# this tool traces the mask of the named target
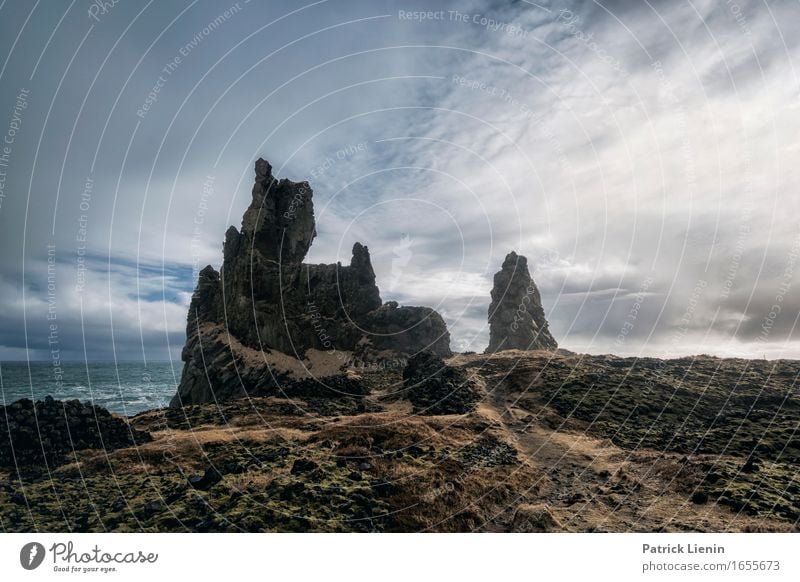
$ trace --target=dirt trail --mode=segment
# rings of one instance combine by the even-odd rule
[[[681,456],[648,450],[631,451],[620,448],[607,439],[598,438],[564,426],[553,426],[553,418],[546,418],[548,411],[541,409],[533,410],[499,378],[483,410],[503,427],[523,459],[546,472],[546,480],[541,483],[538,502],[546,504],[565,531],[716,531],[737,530],[749,526],[756,530],[760,529],[759,520],[735,515],[730,509],[712,504],[700,506],[692,504],[686,491],[677,491],[674,476],[681,464]]]

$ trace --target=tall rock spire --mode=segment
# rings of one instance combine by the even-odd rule
[[[533,350],[544,350],[555,349],[559,346],[550,333],[548,324],[541,303],[540,293],[529,272],[526,257],[518,255],[513,251],[506,256],[500,271],[495,274],[488,316],[490,327],[490,341],[486,352],[490,353],[510,349]]]

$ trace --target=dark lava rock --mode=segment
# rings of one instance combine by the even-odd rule
[[[427,415],[464,414],[474,409],[480,399],[480,395],[461,369],[450,367],[445,364],[441,357],[429,352],[423,352],[411,358],[403,372],[404,384],[408,392],[408,397],[412,404],[416,413]]]
[[[449,336],[444,320],[434,310],[424,307],[399,307],[393,302],[382,305],[368,248],[360,243],[354,244],[350,265],[302,263],[316,235],[312,188],[308,183],[274,178],[268,161],[260,159],[256,163],[251,203],[243,218],[241,230],[230,226],[225,237],[222,268],[219,273],[210,266],[202,270],[190,306],[187,325],[187,339],[182,355],[185,365],[177,393],[170,404],[176,407],[235,398],[281,385],[286,378],[283,372],[268,365],[259,352],[275,350],[300,359],[308,349],[352,351],[361,359],[393,358],[427,349],[443,356],[450,355]]]
[[[319,465],[315,462],[311,460],[303,459],[297,459],[293,464],[290,472],[292,474],[309,473],[317,469]]]
[[[279,448],[267,450],[266,452],[256,455],[257,461],[271,463],[283,458],[289,455],[289,449],[285,447],[279,447]]]
[[[198,490],[206,491],[222,480],[222,476],[218,470],[213,467],[209,467],[202,476],[198,475],[193,475],[188,478],[188,481],[191,486]]]
[[[113,415],[106,409],[76,400],[60,401],[48,396],[42,401],[34,402],[28,399],[22,399],[0,408],[0,468],[40,466],[46,462],[50,467],[72,460],[72,452],[87,449],[103,449],[109,451],[151,441],[150,433],[132,428],[124,419]]]
[[[283,500],[291,500],[300,495],[305,491],[306,487],[305,483],[298,481],[286,485],[279,489],[279,498]]]
[[[391,495],[394,491],[394,487],[391,483],[383,481],[377,481],[370,484],[373,492],[380,497],[387,497]]]
[[[490,327],[490,342],[485,352],[490,353],[510,349],[533,350],[557,350],[557,343],[550,333],[541,302],[541,297],[538,289],[531,277],[528,269],[527,258],[512,251],[506,257],[500,271],[495,274],[488,316]]]
[[[231,474],[236,475],[245,473],[247,471],[246,467],[236,462],[229,462],[224,464],[221,468],[221,473],[226,475]]]
[[[144,503],[143,509],[144,513],[150,515],[148,514],[153,514],[158,513],[164,510],[164,506],[161,501],[156,500]]]
[[[751,474],[759,471],[760,468],[757,460],[750,456],[743,465],[741,469],[742,473]]]
[[[485,436],[480,438],[476,441],[466,446],[461,452],[461,456],[465,463],[471,466],[493,467],[503,465],[513,465],[519,462],[516,451],[512,446],[492,436]]]

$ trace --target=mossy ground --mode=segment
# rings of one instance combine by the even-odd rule
[[[146,412],[131,419],[132,426],[152,433],[153,442],[117,451],[80,450],[66,465],[0,471],[0,528],[4,531],[150,531],[237,532],[510,531],[533,506],[552,517],[549,527],[567,531],[788,531],[797,528],[800,493],[796,428],[800,422],[800,405],[793,387],[800,364],[702,358],[667,361],[510,352],[486,356],[457,356],[450,362],[475,378],[484,398],[476,410],[464,415],[414,416],[397,371],[363,374],[370,393],[362,397],[253,398],[216,405]],[[211,469],[220,474],[216,482],[193,488],[189,478]]]
[[[673,478],[675,487],[687,491],[697,504],[716,503],[731,508],[735,514],[783,519],[796,528],[800,515],[800,398],[796,381],[800,375],[800,362],[726,359],[705,356],[667,360],[588,356],[554,357],[541,355],[520,359],[513,368],[493,362],[482,368],[518,408],[547,419],[553,430],[570,430],[606,439],[624,451],[652,451],[674,457],[679,471]]]

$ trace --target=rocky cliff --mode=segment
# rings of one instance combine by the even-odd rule
[[[533,350],[541,349],[548,350],[558,348],[557,342],[550,333],[542,305],[539,291],[528,270],[527,258],[512,251],[506,257],[499,272],[495,273],[488,316],[490,327],[490,341],[486,353],[512,349]]]
[[[363,362],[408,356],[424,350],[443,356],[450,356],[449,333],[439,313],[427,307],[402,307],[393,302],[382,304],[367,246],[354,244],[350,265],[302,263],[316,235],[312,189],[308,183],[274,178],[270,163],[261,158],[256,162],[252,201],[244,215],[240,231],[231,226],[225,235],[222,270],[218,273],[210,265],[201,272],[189,311],[186,343],[182,356],[185,365],[178,391],[171,406],[203,403],[270,390],[293,378],[311,373],[306,362],[322,353],[337,356],[342,365],[354,357]]]

